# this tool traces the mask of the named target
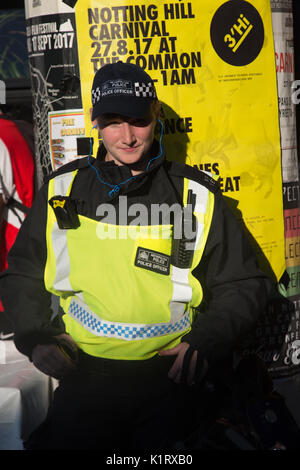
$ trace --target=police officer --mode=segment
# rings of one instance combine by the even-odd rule
[[[0,283],[5,308],[14,323],[16,347],[31,359],[38,369],[60,380],[46,421],[25,444],[28,449],[93,449],[112,448],[163,449],[171,446],[191,433],[205,407],[203,382],[206,372],[230,353],[238,342],[252,327],[265,306],[270,282],[259,269],[247,238],[224,201],[215,178],[186,165],[175,162],[176,155],[168,155],[162,146],[163,124],[159,119],[160,107],[152,78],[136,65],[119,62],[103,66],[95,75],[92,90],[92,121],[102,140],[96,158],[89,157],[71,162],[52,174],[42,188],[10,254],[9,267]],[[54,316],[51,305],[52,293],[60,298],[60,313]]]

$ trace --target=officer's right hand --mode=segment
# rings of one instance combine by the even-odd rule
[[[35,366],[42,372],[48,375],[57,379],[60,379],[76,370],[76,362],[70,359],[66,353],[62,349],[58,344],[39,344],[33,349],[32,356],[32,361]],[[63,339],[65,344],[66,340],[74,350],[77,346],[73,339],[67,334],[62,335],[58,335],[58,339]]]

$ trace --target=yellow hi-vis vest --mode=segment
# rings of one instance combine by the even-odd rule
[[[200,283],[192,274],[193,269],[197,266],[201,259],[211,223],[214,205],[214,195],[202,185],[190,179],[184,178],[184,190],[183,201],[186,206],[188,189],[192,189],[196,197],[194,213],[197,219],[196,243],[191,269],[181,269],[172,265],[167,273],[158,270],[154,271],[147,269],[147,257],[152,253],[152,260],[157,261],[161,267],[171,254],[172,236],[172,225],[156,226],[155,237],[151,236],[153,226],[136,226],[121,226],[103,223],[79,215],[80,227],[68,230],[59,228],[53,211],[48,204],[47,230],[47,258],[45,270],[45,285],[47,290],[60,297],[60,304],[64,312],[63,319],[66,329],[83,351],[93,356],[112,359],[139,360],[152,357],[161,349],[171,348],[180,343],[181,337],[189,332],[193,320],[194,308],[200,304],[202,299],[202,289]],[[48,200],[57,195],[68,196],[78,170],[55,177],[49,181]],[[144,263],[136,264],[137,252]]]

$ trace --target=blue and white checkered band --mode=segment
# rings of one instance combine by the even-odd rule
[[[189,313],[187,312],[179,319],[173,322],[156,324],[140,324],[118,323],[103,320],[94,313],[88,310],[87,306],[72,299],[68,312],[68,314],[86,329],[97,336],[116,338],[129,341],[138,340],[149,338],[158,337],[185,331],[189,328],[190,324]]]
[[[137,97],[150,98],[156,98],[156,94],[155,89],[152,83],[151,82],[147,83],[139,82],[135,82],[134,84],[135,90],[135,94]]]
[[[94,105],[100,100],[101,96],[101,91],[99,87],[95,88],[97,89],[93,89],[91,93],[92,93],[92,105]]]

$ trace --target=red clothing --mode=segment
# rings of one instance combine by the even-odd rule
[[[14,122],[5,118],[0,118],[0,191],[6,204],[11,197],[28,207],[31,207],[34,195],[34,157],[25,139]],[[0,238],[1,242],[0,247],[0,272],[7,268],[7,255],[13,244],[16,238],[18,231],[25,216],[23,212],[16,208],[10,208],[6,207],[4,213],[1,229]]]

